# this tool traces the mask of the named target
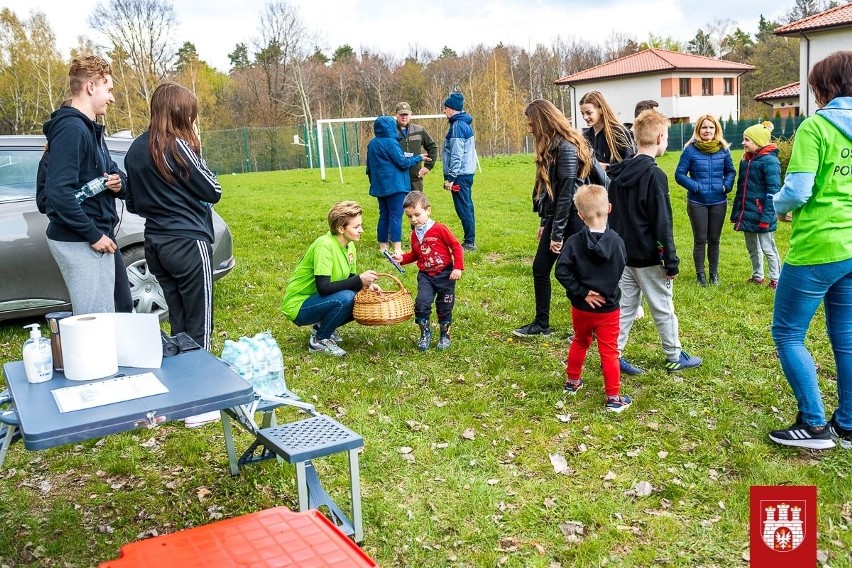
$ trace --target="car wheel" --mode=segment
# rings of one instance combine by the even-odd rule
[[[130,286],[134,309],[135,313],[149,313],[156,314],[162,322],[167,318],[168,308],[161,287],[156,278],[149,270],[145,257],[143,246],[133,246],[122,252]]]

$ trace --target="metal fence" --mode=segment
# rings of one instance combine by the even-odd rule
[[[744,130],[749,127],[763,121],[747,120],[735,121],[731,120],[725,121],[720,119],[725,139],[735,147],[740,147]],[[693,135],[695,123],[672,124],[669,129],[669,150],[673,151],[683,148]],[[805,117],[804,116],[768,119],[773,123],[774,127],[772,133],[773,138],[787,139],[791,138],[798,127]]]
[[[203,132],[201,136],[205,159],[209,167],[218,174],[270,171],[304,168],[319,168],[317,143],[315,130],[302,126],[298,129],[292,127],[246,128]],[[335,126],[334,136],[323,136],[323,152],[326,169],[341,166],[358,166],[364,164],[366,145],[372,137],[372,125],[365,123],[344,123]],[[669,130],[669,150],[675,151],[683,147],[693,135],[695,125],[690,123],[672,124]],[[759,121],[754,120],[728,121],[721,120],[725,139],[736,147],[742,139],[743,130]],[[805,117],[771,118],[774,125],[773,138],[789,139]],[[528,136],[521,146],[531,151],[531,140]]]

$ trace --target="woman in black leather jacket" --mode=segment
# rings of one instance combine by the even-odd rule
[[[541,217],[537,236],[539,243],[532,266],[536,309],[535,319],[531,323],[514,330],[513,334],[520,337],[539,335],[549,336],[552,331],[549,325],[549,318],[551,291],[551,273],[562,247],[563,241],[584,227],[573,203],[574,192],[590,174],[593,158],[589,147],[581,132],[573,128],[561,111],[548,100],[539,99],[531,102],[524,111],[535,142],[536,175],[533,196],[533,209]]]

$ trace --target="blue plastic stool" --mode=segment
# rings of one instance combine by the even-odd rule
[[[359,463],[358,453],[364,444],[362,437],[326,415],[318,415],[299,421],[260,429],[257,433],[257,439],[267,449],[291,464],[295,465],[299,510],[317,509],[321,506],[327,507],[336,525],[345,533],[353,537],[354,541],[359,543],[363,541],[363,523],[361,505]],[[348,451],[351,500],[351,522],[326,492],[320,482],[311,460],[344,451]]]

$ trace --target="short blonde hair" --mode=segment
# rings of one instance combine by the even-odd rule
[[[608,194],[606,188],[600,185],[591,184],[580,186],[576,191],[574,197],[574,202],[580,214],[586,219],[592,219],[604,217],[609,214],[609,203]]]
[[[109,63],[102,58],[96,55],[75,57],[72,61],[69,70],[69,87],[72,95],[76,95],[82,91],[85,84],[91,80],[105,81],[107,75],[111,75],[111,67]]]
[[[343,201],[334,204],[328,213],[328,224],[332,234],[336,235],[340,234],[340,229],[345,229],[350,221],[352,219],[362,214],[362,208],[356,201]]]
[[[666,132],[670,124],[669,118],[655,110],[644,110],[635,119],[632,128],[637,145],[646,147],[655,145],[657,136],[662,133]]]

